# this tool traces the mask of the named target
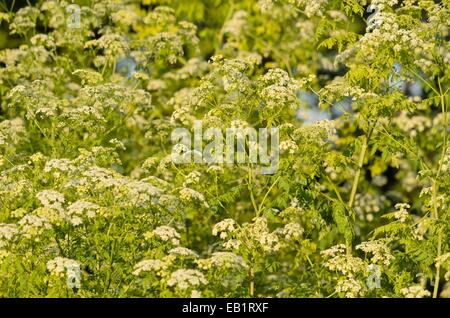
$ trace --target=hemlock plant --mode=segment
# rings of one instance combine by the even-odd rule
[[[0,58],[0,297],[450,297],[450,232],[449,52],[450,2],[405,0],[342,1],[266,0],[123,0],[31,1],[30,5],[0,0],[0,23],[5,32]],[[211,164],[199,163],[179,164],[173,163],[171,133],[178,127],[193,131],[195,121],[202,121],[203,129],[236,127],[279,128],[279,160],[274,174],[260,174],[255,163]]]

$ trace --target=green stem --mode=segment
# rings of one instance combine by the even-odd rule
[[[407,69],[421,80],[434,92],[438,95],[439,95],[439,92],[434,88],[432,84],[419,74],[412,69],[413,68],[409,68]]]
[[[432,185],[433,212],[433,217],[436,222],[440,221],[439,220],[439,213],[437,205],[437,200],[438,186],[437,181],[439,177],[441,172],[444,159],[447,149],[447,114],[445,100],[445,95],[443,92],[440,80],[438,80],[440,97],[441,106],[444,118],[443,144],[438,169],[436,174],[436,178],[433,180]],[[433,298],[437,298],[438,294],[440,279],[440,264],[436,262],[436,272],[434,286],[433,294]],[[442,229],[438,228],[437,257],[438,259],[442,253]]]
[[[331,186],[337,197],[340,202],[345,206],[345,203],[342,198],[338,189],[334,183],[328,175],[325,175],[325,176],[327,180]]]
[[[250,192],[250,196],[253,207],[255,211],[256,216],[259,216],[259,211],[257,207],[257,206],[253,192],[252,179],[252,171],[253,170],[249,169],[248,174],[248,184],[247,184],[249,192]]]
[[[258,211],[258,216],[260,215],[263,207],[263,205],[268,195],[272,189],[279,180],[281,176],[278,176],[276,179],[269,188],[265,195],[264,195],[263,199],[260,204]]]
[[[432,185],[433,210],[433,217],[435,221],[439,221],[439,215],[437,205],[437,187],[436,180],[433,180]],[[433,298],[437,298],[438,294],[439,285],[440,277],[440,264],[438,263],[436,264],[436,268],[435,283],[433,293]],[[438,236],[437,253],[437,257],[440,257],[442,252],[442,232],[439,228],[438,231]]]
[[[253,268],[251,265],[249,268],[249,293],[252,298],[254,295],[254,273]]]
[[[354,177],[353,181],[349,200],[347,204],[349,212],[352,209],[357,191],[359,181],[361,173],[362,168],[364,163],[364,159],[368,148],[368,144],[372,134],[374,128],[376,124],[375,122],[369,129],[368,134],[363,136],[363,142],[361,148],[360,154],[359,154],[357,170]],[[347,248],[347,256],[351,256],[352,254],[352,245],[348,243]]]
[[[361,150],[359,155],[357,169],[352,183],[352,187],[349,200],[347,205],[350,209],[353,206],[356,194],[360,176],[366,153],[368,146],[368,138],[365,136],[363,136],[363,142],[361,148]]]
[[[445,95],[442,90],[442,86],[441,85],[440,80],[438,80],[439,85],[441,108],[442,113],[444,118],[443,129],[444,136],[443,137],[443,144],[441,154],[441,156],[437,173],[436,178],[439,178],[442,168],[444,159],[447,149],[447,128],[448,130],[447,121],[447,112],[445,100]]]

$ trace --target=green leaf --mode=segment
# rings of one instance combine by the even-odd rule
[[[339,233],[343,234],[345,238],[347,244],[351,244],[352,241],[354,236],[354,230],[348,214],[346,208],[343,204],[339,202],[335,202],[333,205],[333,218],[337,226]]]

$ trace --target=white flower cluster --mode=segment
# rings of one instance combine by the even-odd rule
[[[213,83],[211,83],[209,77],[205,77],[200,83],[192,92],[191,99],[190,97],[189,104],[190,108],[186,108],[186,110],[191,109],[195,109],[195,107],[200,107],[206,105],[211,96],[211,94],[214,90],[216,88]]]
[[[232,219],[225,219],[218,223],[213,227],[212,234],[219,237],[224,240],[229,239],[223,243],[223,247],[228,250],[239,249],[242,245],[249,249],[259,249],[268,253],[278,251],[281,245],[276,231],[270,233],[267,224],[267,219],[263,217],[254,217],[251,223],[245,223],[240,227],[238,227],[236,222]],[[291,234],[295,232],[295,228],[289,228],[289,230],[294,230]]]
[[[266,217],[254,217],[251,223],[245,223],[241,228],[239,235],[240,241],[246,241],[245,244],[250,248],[262,248],[263,251],[269,253],[278,251],[280,248],[280,244],[278,236],[274,233],[269,232],[267,221]]]
[[[214,225],[213,230],[212,228],[212,233],[214,236],[218,236],[218,234],[221,239],[226,239],[230,233],[234,232],[236,230],[237,226],[236,222],[233,219],[229,218],[230,219],[225,219]]]
[[[339,244],[321,252],[321,254],[325,259],[324,266],[332,271],[337,271],[341,272],[344,276],[352,277],[358,273],[363,273],[365,270],[365,266],[363,261],[359,258],[354,257],[346,255],[346,246],[343,244]]]
[[[28,214],[30,215],[25,215],[18,223],[20,228],[20,232],[22,233],[24,237],[30,238],[39,236],[44,230],[52,228],[47,218],[40,216],[34,215]]]
[[[226,269],[244,269],[249,268],[242,257],[235,254],[231,252],[214,252],[210,258],[197,261],[198,266],[202,269],[207,270],[211,268]]]
[[[86,84],[90,85],[94,85],[98,84],[102,82],[103,78],[101,74],[92,70],[86,69],[78,69],[71,73],[81,79],[81,85],[85,85]]]
[[[80,270],[80,266],[78,262],[74,260],[62,257],[56,257],[56,258],[47,262],[47,268],[52,274],[62,276],[66,271],[76,269]]]
[[[431,295],[431,293],[423,288],[423,287],[419,285],[415,285],[405,288],[403,288],[399,291],[407,298],[419,298],[430,297]]]
[[[110,33],[111,34],[106,34],[102,36],[98,39],[92,40],[85,43],[85,48],[90,48],[94,47],[102,51],[107,58],[123,56],[129,51],[129,47],[126,41],[122,36],[118,34]],[[103,62],[98,65],[103,65]],[[97,60],[100,61],[100,59]]]
[[[238,119],[237,119],[230,121],[230,127],[239,129],[240,130],[245,130],[245,129],[250,127],[249,123],[246,121]],[[237,136],[243,136],[242,134],[238,134]],[[242,133],[241,131],[240,133]]]
[[[285,238],[287,240],[300,240],[304,232],[304,230],[299,223],[288,223],[282,228],[281,233]]]
[[[366,253],[370,253],[373,255],[370,262],[375,264],[381,262],[383,265],[388,266],[394,258],[389,249],[385,240],[376,240],[364,242],[356,246],[356,249],[360,249]]]
[[[304,143],[316,144],[319,146],[324,146],[331,140],[336,136],[335,122],[331,120],[322,120],[311,124],[306,124],[299,128],[294,131],[294,135]],[[297,140],[297,145],[301,145],[300,144]]]
[[[40,8],[42,13],[49,17],[49,26],[56,29],[60,28],[64,25],[65,21],[64,7],[68,6],[70,4],[64,1],[58,1],[50,0],[42,3],[41,8]]]
[[[32,163],[37,164],[44,161],[45,160],[45,156],[40,152],[37,152],[30,156],[30,158],[29,158]]]
[[[127,182],[113,189],[121,205],[127,207],[146,207],[156,202],[156,198],[161,194],[162,190],[152,185],[147,182],[140,180],[125,180]]]
[[[113,170],[95,166],[92,166],[82,173],[83,178],[79,182],[80,185],[85,187],[93,185],[100,189],[111,188],[115,186],[119,186],[125,184],[126,180],[119,174]]]
[[[209,66],[207,62],[199,58],[195,57],[188,60],[181,68],[177,69],[173,72],[165,73],[164,78],[175,80],[185,80],[196,76],[200,77],[202,75],[208,70]],[[190,91],[190,88],[183,88],[182,90]]]
[[[265,103],[266,107],[270,109],[277,109],[283,106],[288,106],[294,108],[298,105],[297,93],[299,89],[299,85],[297,82],[290,78],[289,74],[283,70],[275,68],[277,69],[270,69],[267,73],[262,76],[260,80],[263,87],[259,94],[261,98]]]
[[[169,254],[183,257],[190,258],[197,258],[199,257],[197,253],[188,248],[179,246],[174,248],[173,248],[168,252]]]
[[[201,285],[206,285],[208,282],[202,273],[197,270],[189,269],[179,269],[173,272],[167,282],[167,284],[170,288],[174,286],[178,288],[183,290],[194,287],[194,288]]]
[[[410,207],[410,205],[406,203],[399,203],[395,205],[395,209],[399,210],[394,213],[394,217],[401,222],[406,222],[409,216],[408,210]]]
[[[167,85],[166,85],[165,81],[157,79],[152,79],[154,80],[149,80],[147,86],[146,85],[147,90],[152,91],[160,91],[166,89]],[[133,76],[136,78],[138,78],[141,73],[137,73]]]
[[[374,220],[374,214],[379,213],[383,208],[387,206],[387,200],[386,196],[382,195],[378,195],[369,193],[368,191],[364,193],[359,193],[355,195],[354,210],[361,221],[366,220],[370,222]]]
[[[436,266],[441,266],[446,265],[450,267],[450,253],[446,253],[436,258]]]
[[[192,290],[191,293],[190,297],[193,298],[201,298],[202,296],[201,292],[197,290]]]
[[[190,173],[185,177],[183,184],[184,187],[186,187],[191,184],[196,184],[200,181],[201,173],[197,171],[194,171]]]
[[[62,257],[56,257],[56,258],[47,262],[47,268],[52,275],[61,276],[66,275],[67,279],[67,283],[69,288],[81,288],[81,274],[80,265],[77,261],[70,259]]]
[[[63,210],[63,206],[62,206],[65,201],[64,195],[57,191],[53,190],[43,190],[36,195],[37,198],[41,203],[44,207],[54,209],[58,211],[62,211]]]
[[[111,18],[114,23],[121,25],[130,26],[139,21],[139,16],[136,11],[122,9],[111,13]]]
[[[60,159],[51,159],[47,161],[44,168],[44,172],[52,172],[53,176],[56,178],[60,177],[62,173],[69,173],[73,172],[77,169],[76,168],[69,159],[62,158]]]
[[[363,100],[370,98],[377,97],[377,94],[366,90],[356,85],[349,85],[345,82],[343,77],[337,77],[332,80],[330,84],[327,85],[325,89],[323,89],[324,96],[329,95],[333,98],[326,98],[331,100],[337,98],[342,99],[348,96],[353,101]],[[344,57],[345,51],[336,57],[336,63],[342,60]],[[356,109],[357,104],[354,104]]]
[[[208,173],[215,172],[222,172],[223,170],[224,169],[220,166],[216,165],[212,165],[208,167],[207,171]]]
[[[287,2],[303,12],[309,18],[313,18],[311,17],[317,16],[321,17],[324,13],[324,7],[328,2],[328,0],[319,0],[315,1],[305,0],[288,0]],[[278,0],[258,0],[258,6],[261,12],[267,13],[273,10],[276,3],[284,4],[283,2]]]
[[[423,116],[418,115],[409,117],[406,111],[401,111],[399,115],[394,118],[394,123],[402,130],[414,138],[417,137],[427,129],[432,127],[432,122],[430,118]]]
[[[272,10],[274,6],[276,0],[258,0],[258,2],[257,4],[261,12],[268,12]]]
[[[228,34],[238,38],[243,30],[247,23],[246,19],[247,15],[246,11],[242,10],[239,10],[234,13],[231,19],[227,20],[224,25],[222,31],[224,34]]]
[[[174,93],[173,97],[168,101],[168,105],[174,108],[174,112],[172,113],[171,122],[172,123],[180,122],[184,125],[192,125],[195,120],[195,116],[192,115],[193,111],[190,106],[190,101],[192,97],[193,91],[191,88],[184,88]]]
[[[158,204],[162,207],[163,207],[169,211],[174,211],[177,207],[179,203],[179,201],[177,197],[173,195],[162,195],[159,198]]]
[[[324,5],[329,1],[327,0],[319,0],[315,1],[305,0],[289,0],[288,2],[297,6],[304,8],[304,11],[307,17],[310,18],[314,16],[323,16],[324,12],[323,13]]]
[[[169,265],[168,263],[158,259],[148,259],[150,260],[145,260],[141,261],[134,266],[134,268],[133,275],[138,276],[143,272],[153,272],[158,275],[161,275],[168,269]]]
[[[255,57],[250,57],[246,59],[226,59],[221,55],[217,55],[211,58],[213,62],[213,66],[219,66],[218,71],[222,74],[226,82],[230,85],[225,85],[224,89],[228,92],[233,92],[238,91],[242,92],[250,86],[250,80],[246,74],[246,71],[254,65],[257,61],[253,58]],[[240,84],[243,87],[239,87]]]
[[[374,17],[376,23],[368,25],[366,34],[358,41],[354,47],[344,52],[338,56],[338,60],[341,61],[347,59],[356,50],[360,52],[364,52],[364,57],[367,62],[371,62],[377,55],[377,49],[381,47],[391,47],[394,52],[398,53],[403,50],[408,50],[417,55],[424,53],[425,54],[432,50],[432,44],[423,41],[415,29],[402,29],[397,20],[398,18],[397,14],[385,11],[382,11],[377,13]],[[426,59],[420,59],[415,62],[421,66],[430,66],[433,62]]]
[[[7,242],[13,240],[13,238],[20,232],[15,224],[12,224],[0,223],[0,248],[6,246]]]
[[[359,274],[365,273],[366,268],[365,263],[361,259],[350,255],[346,255],[346,246],[343,244],[339,244],[321,252],[321,255],[325,258],[324,265],[328,270],[340,272],[346,277],[339,280],[334,291],[338,292],[345,293],[345,297],[351,298],[359,296],[364,290],[364,287],[354,278]]]
[[[323,163],[324,169],[324,170],[329,176],[332,180],[336,180],[341,174],[343,172],[343,168],[339,166],[332,166],[330,165],[326,162]]]
[[[20,34],[26,34],[27,30],[35,28],[37,19],[40,13],[39,9],[30,6],[19,9],[14,16],[14,18],[10,26],[10,28],[13,34],[15,33]]]
[[[381,10],[385,9],[387,5],[388,6],[391,7],[396,5],[397,4],[399,0],[372,0],[371,3],[372,4],[377,7]]]
[[[180,235],[173,227],[167,226],[160,226],[150,232],[146,232],[144,235],[145,239],[150,239],[156,236],[157,237],[163,241],[168,242],[169,242],[173,245],[179,245],[180,243]]]
[[[83,216],[91,219],[95,217],[100,207],[96,204],[87,201],[79,200],[68,206],[67,211],[67,216],[70,222],[75,226],[83,223]]]
[[[290,205],[286,208],[280,213],[280,216],[286,219],[290,219],[295,218],[301,213],[303,212],[303,207],[301,207],[297,198],[292,198],[294,199],[291,199]]]
[[[354,298],[359,296],[359,294],[364,290],[363,285],[352,277],[342,280],[338,281],[336,285],[335,291],[339,293],[344,293],[346,298]]]
[[[299,149],[297,145],[294,141],[290,140],[286,140],[288,141],[284,141],[280,142],[279,147],[280,152],[283,153],[287,152],[289,154],[295,154],[298,150]]]
[[[418,178],[417,177],[417,173],[413,171],[407,171],[405,176],[400,180],[402,186],[405,190],[407,192],[411,192],[417,188],[421,184],[418,182],[422,181]],[[403,161],[402,162],[401,160],[400,165],[403,165]]]
[[[223,243],[223,245],[224,249],[229,250],[234,250],[239,249],[240,245],[241,247],[241,242],[239,240],[235,239],[231,239]]]
[[[57,225],[59,226],[64,224],[69,219],[65,210],[57,210],[47,207],[39,207],[33,211],[32,214],[43,218],[48,222],[53,225]]]
[[[198,201],[202,203],[207,208],[209,207],[208,203],[207,203],[203,194],[197,191],[190,188],[184,187],[180,190],[180,199],[185,202],[190,203],[188,202]]]
[[[349,20],[348,19],[346,15],[342,12],[337,10],[330,10],[327,12],[329,16],[333,19],[338,20],[336,21],[341,21],[345,22]]]
[[[2,120],[0,123],[0,146],[10,144],[18,144],[23,138],[26,134],[26,130],[24,124],[23,118],[15,118],[10,120]]]
[[[162,193],[162,189],[156,187],[145,180],[136,180],[122,175],[111,169],[107,169],[95,166],[91,166],[81,173],[82,177],[78,179],[72,179],[68,185],[72,185],[76,187],[78,192],[83,194],[92,191],[102,191],[107,190],[112,192],[116,200],[120,206],[128,208],[146,208],[158,202],[158,198]]]
[[[157,157],[150,157],[146,159],[142,165],[142,169],[149,170],[157,166],[157,164],[159,160]]]

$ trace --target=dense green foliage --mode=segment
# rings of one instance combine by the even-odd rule
[[[14,0],[0,0],[0,23],[7,33],[5,48],[0,51],[0,297],[10,297],[449,297],[450,261],[450,154],[449,135],[450,2],[417,0],[312,0],[91,0],[47,0],[19,7]],[[203,127],[279,127],[280,155],[279,168],[273,175],[262,175],[254,164],[174,164],[171,159],[173,129],[183,127],[193,130],[195,120],[202,120]]]

